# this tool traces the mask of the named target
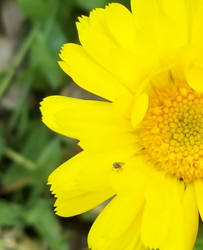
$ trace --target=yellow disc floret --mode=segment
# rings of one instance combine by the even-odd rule
[[[153,165],[162,170],[164,170],[169,174],[185,182],[191,182],[197,179],[203,178],[203,95],[198,93],[193,90],[186,84],[171,84],[168,86],[154,91],[150,98],[150,102],[148,111],[139,129],[140,140],[143,151],[149,161],[153,163]]]

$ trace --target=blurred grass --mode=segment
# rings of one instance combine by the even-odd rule
[[[24,20],[20,28],[20,34],[17,40],[17,47],[8,66],[4,70],[0,70],[0,166],[0,249],[25,250],[43,249],[58,250],[76,250],[85,249],[85,243],[78,244],[72,241],[83,240],[76,235],[81,235],[81,228],[85,228],[84,236],[95,215],[92,211],[72,221],[67,219],[63,220],[54,215],[53,208],[54,199],[50,195],[46,184],[48,175],[60,164],[79,151],[74,140],[68,139],[58,135],[51,131],[42,124],[39,109],[39,102],[46,96],[66,92],[70,93],[71,79],[60,70],[57,64],[59,49],[66,42],[78,42],[75,24],[77,16],[88,13],[92,8],[105,6],[109,0],[15,0],[4,0],[0,6],[9,1],[17,4],[22,14]],[[202,229],[201,229],[195,250],[203,249]],[[118,1],[129,7],[129,1]],[[6,32],[2,31],[2,36]]]

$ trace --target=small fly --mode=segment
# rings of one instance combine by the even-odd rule
[[[125,164],[122,162],[114,162],[113,165],[113,169],[117,170],[121,170],[123,165]]]

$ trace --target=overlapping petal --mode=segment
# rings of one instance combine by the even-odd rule
[[[77,25],[80,41],[85,50],[101,65],[114,75],[118,79],[124,84],[135,84],[135,75],[137,70],[138,60],[136,64],[136,57],[131,54],[136,49],[134,48],[136,40],[135,31],[135,27],[133,15],[123,6],[119,4],[110,4],[104,9],[97,9],[91,12],[89,18],[85,17],[79,18]]]
[[[195,190],[197,203],[199,211],[202,221],[203,221],[203,181],[201,180],[197,181],[195,183]]]
[[[49,177],[48,182],[51,186],[51,190],[55,195],[57,199],[55,205],[57,214],[64,216],[73,216],[82,213],[91,209],[95,207],[101,203],[114,195],[115,193],[111,187],[109,179],[113,163],[115,158],[113,155],[109,155],[97,154],[91,155],[85,152],[81,152],[81,153],[77,155],[57,168]]]
[[[180,203],[180,197],[176,185],[177,185],[177,181],[171,178],[167,178],[161,174],[157,174],[153,179],[147,190],[146,195],[146,207],[145,205],[141,229],[141,234],[142,240],[147,247],[151,248],[158,249],[164,249],[165,244],[169,231],[170,225],[174,212],[178,213],[177,207],[178,209],[178,203]]]
[[[203,14],[202,16],[203,8],[203,2],[198,0],[187,0],[186,3],[187,12],[188,18],[188,23],[191,47],[193,51],[195,51],[198,55],[201,50],[202,50],[203,46],[203,37],[202,33],[203,19]]]
[[[113,75],[106,68],[101,65],[89,54],[85,50],[82,46],[74,44],[68,44],[64,45],[61,51],[60,56],[63,61],[60,61],[59,64],[64,71],[70,76],[72,77],[75,82],[81,87],[88,91],[104,98],[111,101],[117,101],[122,100],[123,102],[126,98],[130,98],[130,94],[128,90],[121,84],[120,80]]]
[[[194,245],[196,239],[198,228],[198,212],[193,189],[190,185],[184,191],[184,184],[175,179],[169,177],[159,176],[157,174],[158,178],[154,178],[146,193],[146,204],[143,216],[141,233],[143,242],[150,248],[171,250],[175,249],[180,250],[192,249]]]
[[[115,197],[106,207],[101,213],[96,220],[91,229],[89,233],[88,240],[88,244],[90,249],[115,250],[124,250],[141,249],[143,246],[140,239],[141,209],[143,205],[143,197],[140,197],[140,199],[133,197],[132,194],[123,194]],[[129,206],[126,204],[132,204]]]
[[[192,67],[187,69],[186,72],[186,77],[187,81],[191,88],[197,91],[198,92],[202,93],[203,91],[203,83],[202,85],[203,79],[203,62],[202,65],[198,65],[198,66],[193,65]]]
[[[82,46],[71,44],[66,44],[62,49],[60,55],[62,61],[59,63],[63,70],[72,77],[75,82],[87,90],[112,101],[125,101],[130,98],[130,93],[135,93],[137,89],[142,90],[145,86],[144,82],[148,79],[152,71],[157,71],[158,58],[157,51],[153,50],[155,45],[148,48],[148,40],[136,26],[134,16],[123,6],[119,4],[110,4],[104,9],[97,9],[91,12],[90,17],[81,17],[77,25],[80,39]],[[80,68],[80,74],[78,74],[78,68]]]
[[[145,30],[146,38],[148,37],[147,43],[149,41],[155,45],[155,50],[163,55],[163,53],[171,51],[175,49],[183,47],[188,44],[188,27],[186,5],[184,0],[175,1],[177,0],[164,0],[160,1],[154,0],[148,0],[144,1],[138,0],[131,0],[132,9],[133,13],[138,23],[143,30]]]
[[[132,132],[132,128],[129,120],[127,116],[125,117],[120,114],[118,107],[113,105],[112,103],[106,102],[86,100],[81,100],[63,96],[51,96],[46,98],[41,102],[42,120],[48,127],[60,134],[79,139],[81,147],[91,150],[106,152],[110,149],[114,151],[123,149],[123,143],[126,142],[126,153],[128,149],[131,155],[135,150],[136,139]],[[96,138],[100,143],[94,143]]]
[[[119,47],[133,50],[135,42],[136,42],[135,29],[134,30],[135,25],[132,13],[128,9],[122,5],[117,3],[112,3],[114,4],[110,4],[103,9],[98,8],[92,11],[89,18],[85,17],[79,18],[79,23],[77,23],[80,41],[81,43],[88,52],[92,54],[94,53],[99,53],[99,48],[103,48],[99,55],[103,58],[102,53],[104,50],[104,53],[111,50],[113,48],[119,48]]]
[[[199,218],[198,216],[197,205],[195,201],[194,191],[192,186],[189,185],[184,192],[181,201],[180,199],[180,203],[176,203],[176,211],[175,211],[171,221],[171,225],[169,229],[169,235],[168,239],[165,244],[164,249],[169,250],[189,250],[193,249],[194,245],[197,235]]]
[[[145,116],[146,113],[148,109],[149,101],[149,97],[146,93],[142,93],[142,94],[136,97],[135,98],[135,99],[132,110],[131,117],[132,126],[136,128],[141,121],[142,121]]]

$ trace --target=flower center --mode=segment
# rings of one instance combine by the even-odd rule
[[[203,178],[203,95],[198,93],[193,90],[186,84],[175,84],[173,83],[164,88],[155,90],[150,98],[150,102],[148,111],[139,129],[140,141],[143,151],[149,161],[159,169],[164,170],[169,174],[185,182],[191,182],[197,179]]]

